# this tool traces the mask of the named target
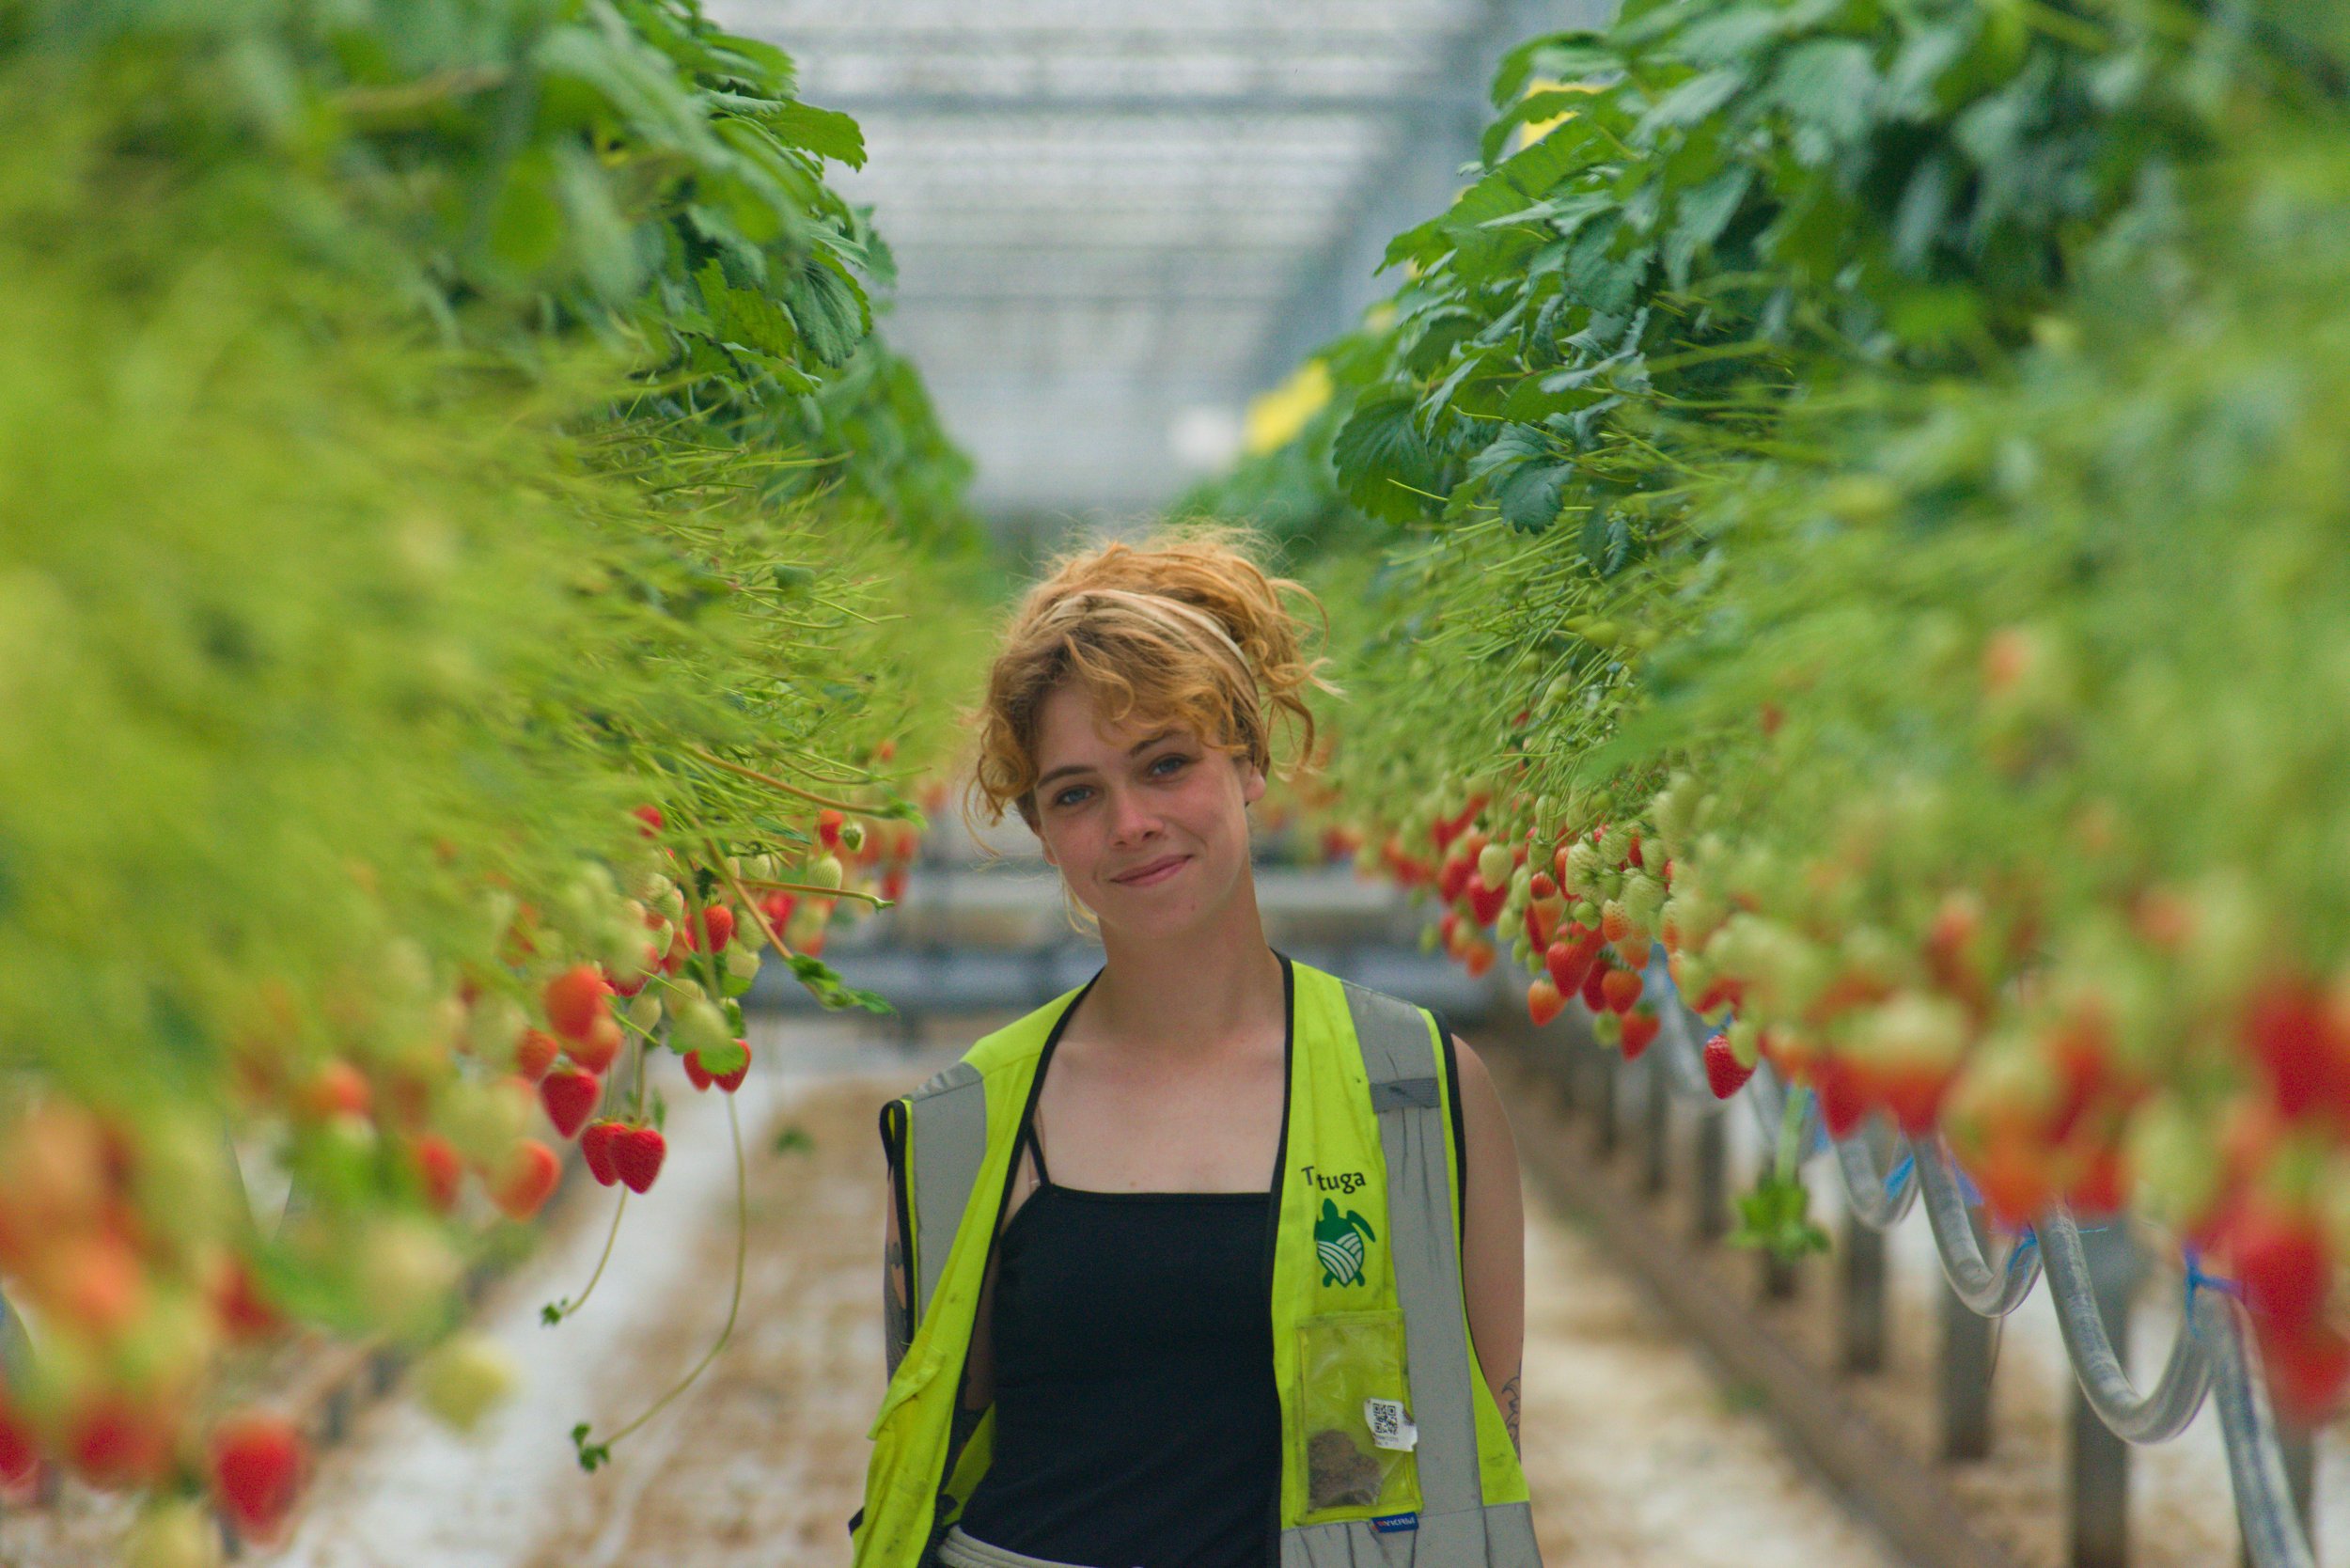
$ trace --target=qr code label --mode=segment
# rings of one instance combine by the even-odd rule
[[[1384,1450],[1409,1450],[1417,1446],[1417,1431],[1401,1402],[1373,1398],[1365,1400],[1365,1417],[1374,1446]]]

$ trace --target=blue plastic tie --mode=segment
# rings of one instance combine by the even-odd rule
[[[1900,1159],[1888,1172],[1885,1180],[1886,1196],[1890,1200],[1898,1196],[1904,1179],[1914,1168],[1915,1155],[1913,1151],[1904,1150]]]
[[[2195,1294],[2199,1288],[2209,1288],[2241,1300],[2242,1292],[2239,1282],[2228,1278],[2204,1272],[2200,1265],[2200,1254],[2197,1248],[2189,1246],[2182,1248],[2185,1272],[2185,1309],[2186,1325],[2190,1335],[2198,1335],[2194,1303]]]

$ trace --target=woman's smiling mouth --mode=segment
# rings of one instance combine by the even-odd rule
[[[1164,880],[1190,857],[1183,855],[1170,855],[1153,861],[1133,871],[1112,878],[1113,882],[1122,886],[1151,886]]]

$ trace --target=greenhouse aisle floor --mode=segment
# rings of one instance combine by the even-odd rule
[[[583,1418],[604,1431],[642,1408],[698,1357],[724,1317],[732,1257],[731,1182],[722,1109],[715,1097],[671,1091],[672,1165],[648,1197],[634,1200],[598,1295],[559,1329],[539,1325],[540,1304],[578,1288],[601,1249],[611,1200],[591,1188],[569,1208],[540,1254],[484,1299],[482,1325],[510,1347],[529,1379],[518,1399],[470,1441],[444,1433],[403,1396],[377,1404],[323,1461],[297,1536],[279,1553],[246,1560],[315,1568],[590,1568],[649,1560],[682,1568],[847,1562],[846,1521],[861,1492],[866,1430],[882,1385],[876,1255],[880,1218],[873,1113],[884,1095],[929,1072],[929,1060],[822,1024],[772,1029],[758,1043],[768,1064],[741,1095],[751,1193],[749,1262],[742,1320],[732,1342],[699,1384],[616,1450],[610,1466],[589,1477],[575,1466],[569,1432]],[[1542,1210],[1532,1195],[1525,1413],[1539,1530],[1548,1562],[1595,1568],[1672,1561],[1680,1568],[1876,1568],[1892,1560],[1785,1453],[1760,1414],[1737,1408],[1580,1233]],[[565,1377],[563,1367],[603,1368],[594,1378]]]

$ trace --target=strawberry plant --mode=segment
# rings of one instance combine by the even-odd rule
[[[424,0],[400,8],[191,8],[137,1],[98,8],[34,3],[0,10],[0,641],[8,721],[0,736],[0,1001],[19,1022],[0,1047],[0,1286],[30,1339],[0,1393],[0,1470],[12,1484],[41,1465],[159,1495],[142,1531],[173,1544],[198,1492],[258,1532],[281,1523],[305,1466],[268,1418],[224,1409],[218,1364],[297,1325],[415,1341],[446,1331],[464,1264],[544,1207],[561,1176],[557,1145],[604,1105],[617,1180],[650,1201],[666,1148],[645,1054],[698,1041],[713,1080],[736,1073],[741,998],[766,953],[831,1005],[882,1008],[822,964],[823,932],[839,912],[885,902],[920,825],[893,747],[922,757],[948,721],[920,672],[975,621],[957,609],[973,535],[953,455],[910,372],[869,331],[887,251],[824,175],[864,155],[854,122],[796,99],[783,55],[713,28],[689,0]],[[475,1414],[495,1378],[450,1356],[446,1404]],[[844,857],[818,842],[825,810],[859,828]]]
[[[2339,1395],[2350,1152],[2350,886],[2330,846],[2350,834],[2350,756],[2330,724],[2350,644],[2350,584],[2328,543],[2343,478],[2337,416],[2350,354],[2333,306],[2350,247],[2338,39],[2283,12],[2120,4],[2082,13],[1970,0],[1921,6],[1632,5],[1610,31],[1533,39],[1503,70],[1479,178],[1389,251],[1412,274],[1392,301],[1322,356],[1331,393],[1278,461],[1322,488],[1324,595],[1363,605],[1324,812],[1363,866],[1436,902],[1443,946],[1465,963],[1499,944],[1560,995],[1581,995],[1604,1044],[1642,1048],[1636,976],[1661,944],[1682,997],[1727,1027],[1706,1060],[1716,1092],[1734,1092],[1758,1058],[1810,1090],[1836,1131],[1872,1114],[1949,1139],[1996,1224],[2017,1230],[2055,1201],[2095,1212],[2126,1200],[2247,1278],[2278,1396],[2308,1413]],[[1473,862],[1485,844],[1521,845],[1552,886],[1494,885]],[[1759,1235],[1803,1226],[1780,1170],[1748,1218]],[[1263,494],[1268,452],[1200,505],[1242,511]]]

